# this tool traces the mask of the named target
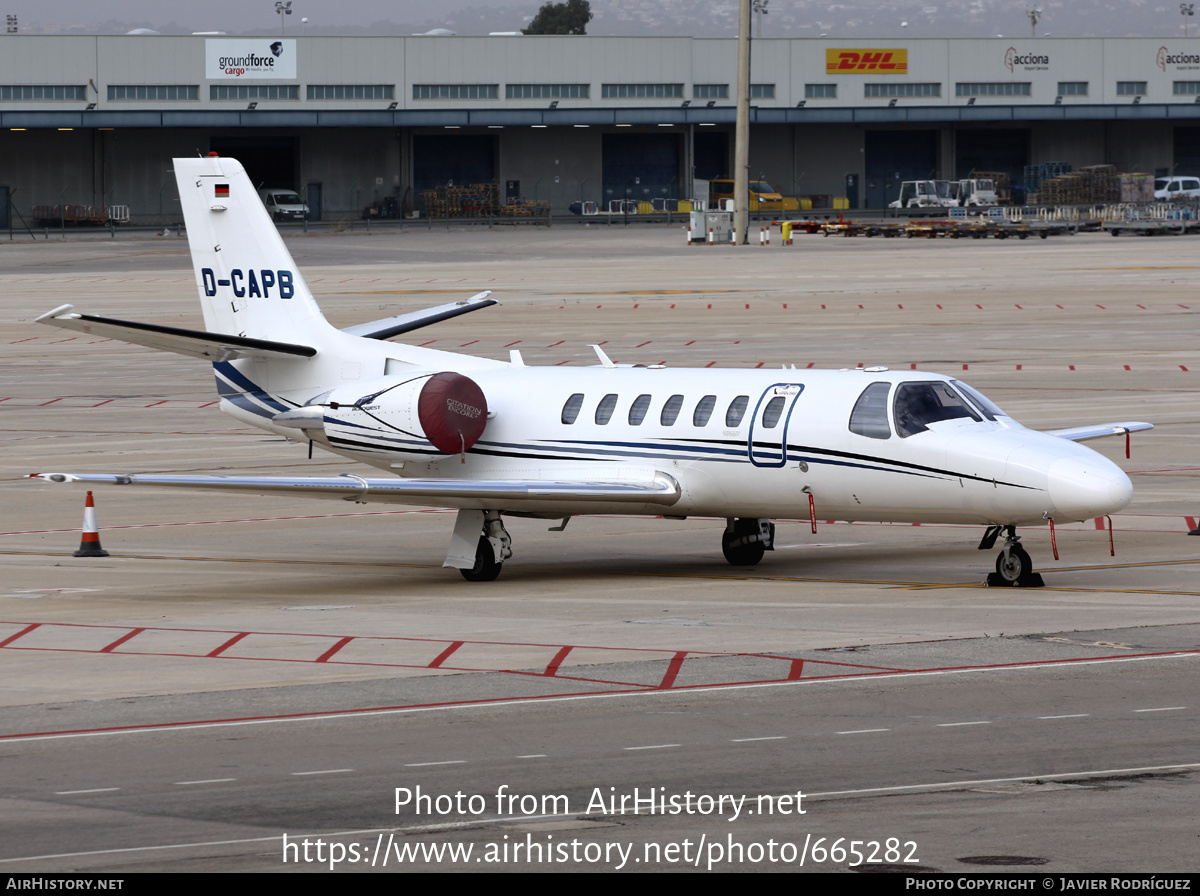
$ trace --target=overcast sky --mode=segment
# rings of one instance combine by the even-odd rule
[[[517,30],[526,25],[545,0],[292,0],[293,15],[281,18],[275,11],[275,0],[23,0],[0,0],[3,14],[17,14],[21,33],[121,33],[137,26],[168,32],[223,31],[233,34],[278,34],[283,22],[289,35],[344,33],[412,34],[443,26],[465,35]],[[1036,5],[1040,10],[1037,37],[1130,36],[1181,37],[1188,26],[1192,37],[1200,33],[1200,18],[1182,18],[1177,0],[836,0],[769,0],[762,33],[767,37],[815,37],[827,33],[832,37],[883,39],[935,37],[1028,37],[1031,29],[1026,11]],[[737,0],[590,0],[595,17],[587,32],[598,35],[733,36],[737,29]]]
[[[178,0],[1,0],[2,13],[17,15],[23,30],[52,24],[97,23],[113,20],[164,26],[171,22],[196,30],[257,31],[275,33],[280,29],[280,16],[276,13],[274,0],[200,0],[194,3]],[[451,11],[469,6],[495,7],[500,19],[514,11],[536,10],[536,0],[418,0],[292,0],[293,12],[286,21],[288,33],[301,30],[301,17],[308,17],[311,25],[369,26],[380,21],[405,22],[422,22],[436,17],[438,11]]]

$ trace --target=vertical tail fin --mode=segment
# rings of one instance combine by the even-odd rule
[[[235,158],[210,157],[174,159],[173,164],[207,331],[309,345],[319,348],[326,334],[336,331],[327,323],[243,167]]]

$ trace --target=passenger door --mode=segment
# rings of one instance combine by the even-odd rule
[[[785,465],[787,457],[787,434],[795,404],[804,387],[797,383],[777,383],[765,390],[759,398],[751,418],[747,446],[749,461],[756,467],[778,468]]]

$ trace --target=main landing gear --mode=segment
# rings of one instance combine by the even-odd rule
[[[486,582],[495,580],[500,574],[503,562],[512,556],[511,539],[503,523],[500,511],[492,510],[485,511],[464,509],[459,512],[445,565],[458,568],[465,580],[473,582]]]
[[[769,520],[753,518],[727,518],[727,524],[722,536],[722,551],[727,561],[733,566],[752,566],[760,562],[766,550],[774,550],[773,545],[775,526]]]
[[[459,570],[464,579],[473,582],[485,582],[494,581],[501,572],[503,561],[497,561],[495,551],[487,537],[481,536],[478,543],[474,565],[470,568],[463,568]]]
[[[1031,558],[1021,545],[1014,525],[1002,526],[996,525],[987,529],[979,546],[979,550],[988,550],[993,547],[1001,532],[1005,532],[1005,543],[997,558],[995,573],[988,573],[987,584],[992,587],[1043,587],[1044,583],[1042,576],[1034,571]]]

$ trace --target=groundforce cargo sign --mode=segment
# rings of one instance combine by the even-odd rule
[[[830,75],[841,74],[907,74],[907,49],[836,49],[828,48],[826,52],[826,73]]]
[[[265,38],[236,40],[224,39],[206,39],[206,63],[205,78],[209,80],[284,79],[296,79],[296,41]]]

